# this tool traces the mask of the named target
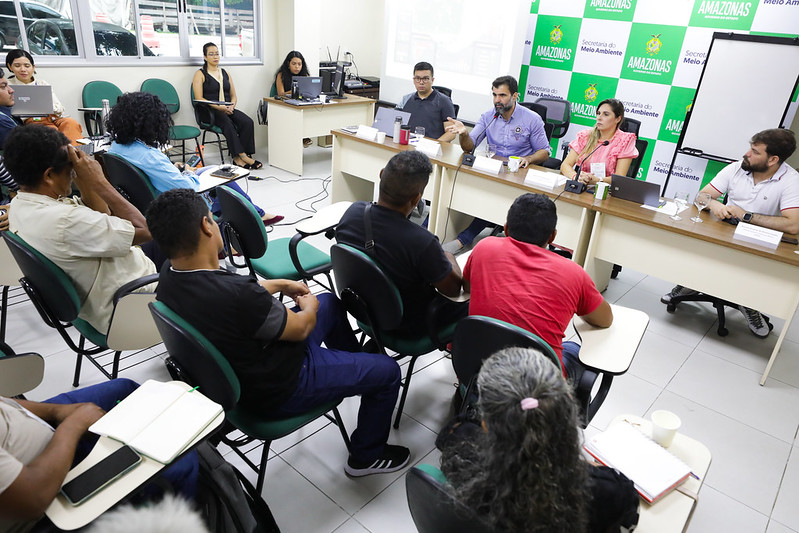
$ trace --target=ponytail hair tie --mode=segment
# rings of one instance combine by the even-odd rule
[[[525,411],[537,408],[539,405],[539,401],[534,398],[528,397],[521,400],[520,404],[523,411]]]

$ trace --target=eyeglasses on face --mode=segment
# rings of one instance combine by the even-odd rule
[[[413,79],[415,82],[422,82],[426,83],[431,81],[431,77],[428,76],[422,77],[415,76]]]

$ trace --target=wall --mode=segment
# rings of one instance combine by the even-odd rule
[[[346,0],[324,5],[331,6],[320,13],[321,22],[318,42],[319,60],[328,60],[327,46],[334,60],[339,46],[341,46],[341,60],[345,52],[351,52],[359,74],[367,76],[380,76],[383,61],[384,3],[379,0]],[[313,51],[309,48],[305,54],[313,56]],[[356,68],[352,67],[351,71],[354,75]]]

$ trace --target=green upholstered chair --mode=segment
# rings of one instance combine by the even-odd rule
[[[330,256],[307,243],[303,241],[304,235],[299,233],[291,238],[269,240],[263,222],[251,202],[238,192],[224,186],[216,188],[216,193],[220,202],[225,236],[243,255],[252,276],[258,275],[266,279],[284,279],[308,281],[320,274],[324,274],[328,282],[327,288],[332,291],[332,280],[329,273],[332,268]]]
[[[82,107],[87,108],[102,108],[102,100],[107,99],[111,107],[116,104],[118,97],[122,95],[122,91],[113,83],[105,81],[92,81],[85,84],[82,91]],[[89,136],[99,135],[102,129],[99,123],[101,119],[101,112],[97,111],[86,111],[84,114],[84,120]]]
[[[101,156],[106,176],[115,189],[141,212],[145,213],[150,204],[159,194],[143,171],[122,157],[114,154],[106,153]]]
[[[155,78],[150,78],[141,83],[141,91],[150,93],[156,95],[165,104],[172,115],[176,114],[180,109],[180,100],[177,92],[173,85],[166,80]],[[181,151],[180,156],[185,162],[186,156],[195,153],[186,150],[186,140],[194,139],[198,153],[202,162],[202,151],[199,149],[200,143],[199,139],[201,132],[199,128],[195,126],[185,125],[174,125],[170,128],[169,135],[170,142],[181,142]]]
[[[355,318],[359,327],[376,342],[381,352],[385,354],[387,349],[398,353],[395,359],[410,358],[394,424],[395,429],[399,424],[409,389],[415,363],[418,357],[436,350],[444,350],[454,334],[455,322],[441,325],[435,323],[436,308],[433,304],[428,310],[426,320],[427,330],[426,334],[412,334],[398,329],[403,319],[403,304],[398,288],[377,263],[368,255],[360,250],[344,244],[334,244],[331,249],[331,257],[334,267],[333,271],[339,296],[348,312]]]
[[[239,403],[241,388],[239,380],[228,361],[214,345],[200,332],[162,302],[156,301],[149,306],[170,357],[169,363],[173,377],[183,380],[194,386],[198,386],[204,395],[223,406],[227,423],[222,441],[229,445],[258,475],[256,487],[258,494],[262,494],[269,448],[272,441],[285,436],[324,415],[339,427],[347,449],[351,445],[337,408],[340,401],[323,404],[304,414],[287,418],[269,419],[257,411]],[[264,442],[259,466],[252,462],[240,448],[254,440],[260,440]],[[236,429],[242,433],[244,437],[230,438],[229,434]],[[332,410],[333,416],[327,415]]]
[[[61,268],[32,247],[16,234],[6,230],[3,237],[24,276],[20,283],[46,324],[56,329],[67,344],[77,355],[73,386],[78,387],[82,360],[84,356],[108,378],[113,379],[118,376],[121,351],[145,349],[160,343],[160,338],[146,306],[156,296],[151,292],[132,292],[157,281],[159,275],[155,274],[131,281],[118,289],[113,297],[114,309],[108,331],[100,332],[88,323],[78,317],[81,307],[81,302],[73,282]],[[93,356],[109,350],[114,350],[111,372],[107,371]],[[77,345],[69,334],[69,326],[74,326],[80,335]],[[87,341],[95,346],[87,347]]]
[[[190,93],[196,121],[202,132],[201,147],[207,145],[206,136],[209,132],[215,135],[216,140],[210,142],[218,145],[221,159],[221,163],[224,163],[224,153],[223,144],[226,144],[224,134],[221,128],[215,124],[215,118],[207,104],[195,100],[193,85],[190,89]]]

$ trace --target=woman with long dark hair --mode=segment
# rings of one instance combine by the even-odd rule
[[[299,51],[292,51],[288,53],[281,66],[276,73],[274,82],[279,96],[285,96],[291,93],[292,81],[292,76],[310,76],[304,57]]]

